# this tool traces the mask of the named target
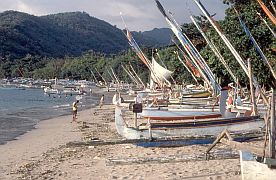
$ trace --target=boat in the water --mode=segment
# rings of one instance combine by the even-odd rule
[[[62,94],[69,95],[79,95],[84,94],[79,90],[75,89],[75,87],[68,87],[70,88],[66,87],[61,91]]]
[[[43,89],[44,93],[49,94],[59,94],[60,93],[58,89],[54,89],[49,87],[46,87]]]

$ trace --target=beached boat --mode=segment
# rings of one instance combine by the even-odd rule
[[[128,139],[139,138],[157,138],[171,136],[183,137],[213,136],[217,135],[226,128],[231,131],[240,133],[247,132],[258,131],[263,125],[263,121],[257,116],[247,116],[248,113],[243,115],[238,115],[241,117],[236,117],[236,113],[227,112],[225,108],[226,103],[227,91],[221,91],[220,106],[213,109],[208,106],[210,108],[205,108],[201,106],[198,108],[183,108],[161,107],[147,107],[143,109],[142,113],[138,113],[139,120],[140,124],[135,127],[129,127],[127,122],[123,115],[127,110],[128,106],[121,107],[121,101],[119,101],[114,98],[115,110],[115,121],[117,130],[119,134]]]
[[[199,92],[194,92],[186,94],[184,94],[183,93],[182,98],[206,98],[211,96],[211,93],[208,91],[203,91]]]
[[[144,123],[140,124],[137,128],[132,127],[128,127],[127,123],[124,118],[123,112],[127,109],[116,105],[115,110],[115,123],[118,133],[122,136],[127,139],[147,139],[165,137],[196,137],[215,136],[225,129],[229,129],[235,132],[250,132],[258,130],[263,126],[263,121],[260,120],[258,116],[243,117],[233,118],[222,118],[200,119],[192,119],[183,121],[167,122],[153,121],[148,121],[148,123]]]
[[[196,119],[202,119],[215,118],[222,117],[221,113],[219,111],[215,112],[211,110],[207,111],[205,111],[201,109],[167,109],[165,110],[159,109],[153,108],[155,109],[143,109],[143,112],[140,114],[139,115],[146,119],[155,120],[166,120],[164,121],[177,120]]]

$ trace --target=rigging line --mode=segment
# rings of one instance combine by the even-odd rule
[[[120,83],[121,84],[119,79],[115,73],[112,67],[110,67],[111,71],[117,82],[120,87]]]
[[[123,17],[122,12],[120,12],[120,16],[125,27],[126,30],[127,28],[125,21]]]
[[[210,15],[201,2],[197,0],[193,0],[202,12],[206,17],[209,22],[210,22],[213,27],[217,32],[221,38],[227,46],[234,56],[239,63],[242,68],[248,77],[250,76],[249,73],[247,66],[243,60],[240,55],[233,46],[228,39],[220,29],[213,19],[210,16]],[[260,90],[260,93],[266,105],[269,106],[269,103],[267,99],[262,90]],[[256,88],[260,86],[256,78],[256,77],[253,76],[253,81],[254,85]],[[256,0],[259,1],[261,0]]]
[[[196,78],[189,68],[188,67],[180,57],[177,51],[174,53],[176,53],[179,60],[183,65],[186,69],[191,75],[195,81],[197,85],[198,84],[199,84]]]
[[[137,82],[139,86],[143,85],[142,86],[144,85],[139,82],[139,79],[136,78],[138,77],[134,77],[136,76],[131,72],[129,67],[126,67],[128,71]]]
[[[161,58],[160,54],[157,52],[156,53],[156,54],[163,66],[167,69],[168,69],[164,62]]]
[[[175,27],[182,33],[182,37],[184,38],[186,45],[190,48],[188,48],[189,50],[197,61],[199,61],[200,66],[203,68],[207,75],[214,84],[214,88],[215,87],[219,89],[221,88],[218,84],[215,79],[215,77],[209,66],[207,64],[201,55],[191,41],[185,33],[186,32],[183,32],[181,27],[176,21],[172,14],[170,12],[170,16],[169,20],[171,20],[174,24]]]
[[[261,15],[257,10],[256,13],[259,17],[265,24],[270,31],[274,37],[275,38],[276,38],[276,34],[272,29],[267,22]]]
[[[240,16],[238,11],[237,11],[234,6],[233,8],[235,11],[242,27],[246,34],[249,38],[253,46],[258,53],[261,57],[262,59],[269,68],[275,80],[276,80],[276,74],[266,57],[258,44],[248,28],[247,28],[245,23],[242,20]]]
[[[102,79],[105,83],[107,86],[107,81],[105,79],[99,72],[96,67],[95,69],[98,74]]]
[[[113,75],[111,73],[107,68],[106,70],[111,79],[111,83],[116,83],[116,79],[114,79]]]
[[[96,83],[100,84],[99,83],[95,75],[91,69],[89,68],[91,73],[94,78],[96,82]]]
[[[129,74],[131,73],[129,72],[128,71],[122,64],[121,66],[123,69],[125,71],[132,81],[138,85],[140,85],[137,81],[133,76],[134,75]]]
[[[274,4],[272,0],[269,2],[274,12],[275,15],[276,13],[276,9]]]
[[[130,62],[129,63],[130,68],[135,75],[144,87],[145,88],[146,88],[145,84],[143,82],[136,72],[132,66]]]
[[[212,40],[209,40],[207,36],[203,31],[202,29],[196,21],[193,16],[190,16],[191,19],[194,24],[203,37],[207,43],[207,44],[211,49],[216,56],[224,66],[235,82],[237,83],[235,75],[233,73],[228,65],[219,51],[216,47],[214,43],[213,44]]]
[[[126,67],[123,66],[127,71],[134,79],[137,83],[137,85],[144,85],[140,83],[139,80],[139,78],[138,80],[136,76],[135,78],[135,76],[131,71],[129,67],[125,66]]]
[[[190,63],[198,70],[201,75],[201,77],[205,83],[206,82],[209,86],[209,87],[213,87],[212,86],[209,79],[207,78],[203,71],[197,63],[196,61],[195,63],[194,59],[193,61],[191,56],[190,58],[192,59],[189,59],[186,55],[186,54],[178,45],[174,39],[172,39],[172,40],[180,51],[185,58],[186,61],[190,61],[188,62]]]

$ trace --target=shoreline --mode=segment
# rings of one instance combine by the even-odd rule
[[[59,115],[59,116],[47,119],[41,120],[33,126],[33,128],[18,136],[14,139],[0,145],[0,177],[6,179],[13,179],[18,178],[17,175],[14,175],[18,168],[27,164],[38,160],[47,152],[65,145],[66,143],[76,141],[82,141],[83,138],[82,133],[80,130],[80,123],[71,123],[72,119],[72,115]],[[90,106],[79,106],[80,111],[78,113],[78,117],[77,121],[81,123],[93,115],[92,110],[98,107],[98,103],[96,101],[94,105]],[[110,102],[112,93],[107,93],[100,91],[100,89],[92,94],[98,97],[102,93],[107,94],[107,100],[105,100]]]
[[[71,180],[80,179],[190,179],[194,180],[209,179],[240,179],[240,165],[239,158],[225,159],[217,159],[206,161],[186,161],[185,158],[201,156],[209,146],[207,145],[193,145],[177,147],[154,147],[146,148],[132,144],[122,144],[95,146],[88,145],[84,146],[80,145],[70,146],[65,144],[74,141],[84,141],[94,139],[104,140],[113,139],[123,139],[117,133],[114,121],[114,106],[110,104],[105,104],[102,108],[96,107],[79,112],[78,121],[86,123],[70,123],[72,116],[65,116],[42,121],[37,125],[37,129],[23,135],[18,140],[12,141],[0,147],[0,179],[73,179]],[[237,153],[237,151],[231,149],[221,144],[214,149],[214,153],[218,152]],[[176,161],[163,162],[163,158],[172,159]],[[184,161],[177,161],[178,157],[184,159]],[[108,93],[107,96],[112,97]]]
[[[8,126],[9,130],[11,130],[11,133],[7,133],[1,134],[0,142],[0,146],[7,144],[9,142],[16,140],[21,137],[21,136],[34,130],[39,122],[60,117],[66,116],[70,116],[72,112],[71,111],[71,104],[73,103],[73,99],[72,102],[67,102],[66,106],[62,105],[58,105],[41,107],[29,107],[26,109],[19,109],[14,112],[11,115],[8,113],[5,114],[9,114],[3,118],[5,119],[12,118],[16,118],[19,123],[22,118],[22,120],[26,119],[27,123],[26,126],[16,126],[16,124],[13,126]],[[84,99],[79,106],[79,112],[89,109],[94,108],[99,103],[97,102],[99,98],[101,93],[103,93],[102,89],[96,88],[95,88],[92,95],[84,95],[83,98]],[[22,117],[17,114],[21,113]],[[26,111],[27,115],[24,115]],[[24,125],[26,124],[21,124]]]
[[[13,168],[18,167],[22,165],[33,161],[39,159],[40,155],[53,148],[55,148],[66,143],[70,141],[81,141],[81,133],[76,130],[76,125],[70,123],[72,117],[69,115],[67,115],[41,121],[30,131],[19,136],[15,140],[9,141],[6,144],[0,145],[0,158],[1,164],[0,173],[0,177],[4,177],[7,176],[6,171],[10,169],[11,173]],[[81,112],[81,114],[86,113],[85,111],[90,111],[88,110]]]

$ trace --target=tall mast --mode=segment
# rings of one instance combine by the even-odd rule
[[[236,59],[239,63],[242,68],[248,77],[248,78],[250,77],[248,69],[246,65],[243,60],[239,54],[235,49],[230,42],[217,26],[214,21],[211,17],[210,15],[201,3],[200,1],[194,0],[194,1],[196,4],[206,17],[207,19],[211,24],[217,32],[221,38],[227,46]],[[260,93],[266,105],[269,105],[269,103],[265,95],[264,94],[263,90],[259,87],[259,83],[257,82],[256,78],[253,78],[254,84],[255,87],[260,89]]]
[[[224,66],[233,79],[235,83],[237,83],[237,79],[236,77],[226,62],[223,57],[220,53],[215,45],[211,42],[203,31],[193,17],[194,16],[190,16],[191,19],[194,24],[204,38],[209,46],[217,57],[221,62]]]

